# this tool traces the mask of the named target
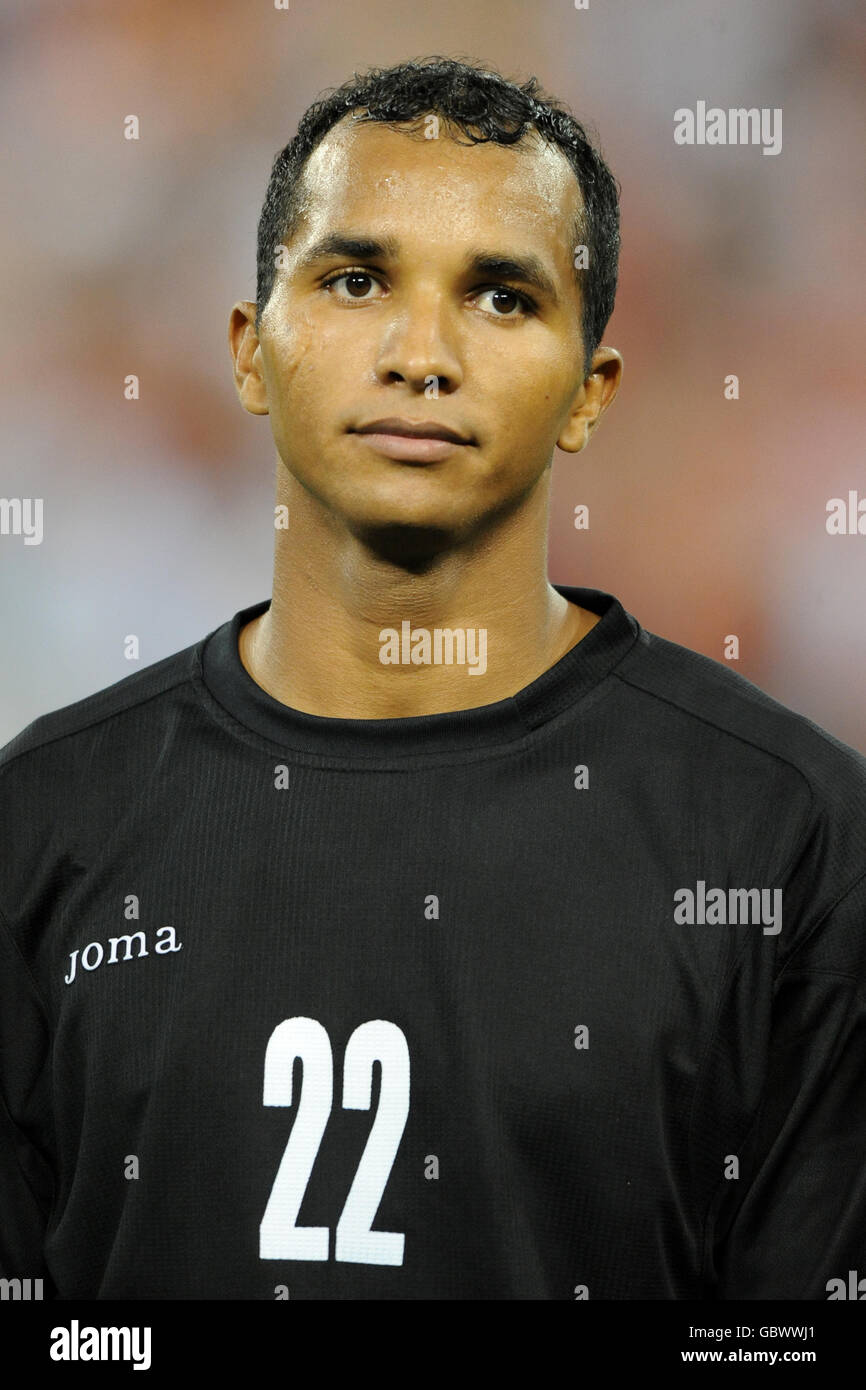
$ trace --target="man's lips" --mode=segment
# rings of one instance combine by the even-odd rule
[[[434,462],[446,457],[457,448],[472,444],[474,440],[436,421],[411,421],[400,418],[391,417],[371,422],[352,431],[363,438],[368,445],[386,457],[405,462]]]
[[[382,418],[357,428],[354,432],[362,434],[393,435],[412,438],[427,438],[447,440],[461,444],[468,444],[473,442],[469,437],[435,420],[415,421],[394,417]]]

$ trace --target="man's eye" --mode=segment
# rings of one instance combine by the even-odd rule
[[[481,295],[491,295],[496,297],[498,301],[494,316],[505,318],[512,318],[521,317],[534,311],[535,307],[534,301],[528,296],[506,286],[493,286],[482,291]],[[519,313],[513,312],[515,303],[518,307]],[[506,312],[499,312],[500,308]],[[502,303],[503,297],[506,302]]]
[[[370,273],[362,270],[352,270],[347,272],[342,272],[323,282],[322,288],[327,289],[341,281],[351,282],[351,287],[347,284],[347,291],[350,297],[356,299],[368,298],[367,294],[354,292],[359,288],[357,282],[365,282],[369,285],[378,283]],[[359,289],[363,290],[367,287],[362,283]]]

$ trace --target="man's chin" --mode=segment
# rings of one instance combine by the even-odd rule
[[[452,528],[428,523],[412,523],[404,521],[367,521],[356,524],[351,528],[357,539],[376,556],[389,563],[419,572],[433,564],[440,555],[454,548],[457,538]]]

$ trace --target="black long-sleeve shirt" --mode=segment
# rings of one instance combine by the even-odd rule
[[[57,1298],[231,1299],[828,1299],[832,1281],[866,1269],[866,759],[723,665],[645,631],[609,593],[556,586],[602,620],[549,670],[513,697],[479,708],[407,719],[344,720],[301,714],[264,693],[240,664],[238,632],[268,601],[249,607],[197,644],[31,724],[0,753],[0,1276],[43,1279]]]

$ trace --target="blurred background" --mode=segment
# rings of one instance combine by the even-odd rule
[[[271,591],[274,449],[267,419],[242,412],[233,387],[225,332],[232,302],[255,297],[255,230],[273,158],[315,96],[359,70],[434,53],[479,60],[518,80],[532,74],[594,129],[622,189],[623,249],[617,307],[604,338],[626,358],[621,394],[586,453],[556,456],[549,578],[610,591],[650,630],[723,662],[726,635],[741,639],[735,670],[866,753],[866,535],[827,535],[827,500],[866,490],[863,439],[863,264],[866,11],[849,0],[593,0],[581,11],[569,0],[442,0],[430,7],[382,1],[293,0],[281,11],[269,0],[7,0],[0,11],[0,107],[4,137],[0,255],[5,320],[0,497],[44,497],[43,544],[0,534],[0,745],[31,721],[188,645]],[[783,151],[766,157],[759,146],[677,146],[673,139],[675,109],[707,106],[783,108]],[[125,374],[141,377],[141,400],[124,401]],[[140,661],[124,660],[125,634],[139,635]],[[141,139],[122,138],[126,115],[139,116]],[[589,506],[590,529],[574,529],[574,506]],[[727,375],[739,376],[739,400],[724,399]]]

